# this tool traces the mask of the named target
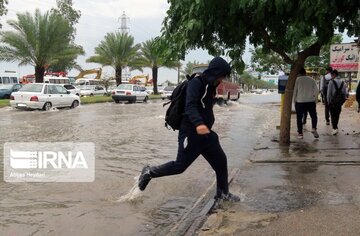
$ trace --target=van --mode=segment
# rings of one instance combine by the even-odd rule
[[[17,75],[16,76],[16,72],[12,72],[6,71],[4,73],[0,73],[0,84],[17,84],[19,83],[19,79]]]
[[[45,76],[44,79],[44,83],[57,84],[71,84],[70,81],[71,80],[67,77],[63,77],[49,76]]]

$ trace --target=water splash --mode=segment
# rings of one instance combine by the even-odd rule
[[[139,189],[138,184],[139,180],[139,176],[136,176],[135,178],[134,176],[135,182],[133,186],[128,193],[118,198],[117,202],[134,202],[138,200],[142,195],[142,191]]]

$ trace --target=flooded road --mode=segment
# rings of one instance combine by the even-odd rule
[[[85,105],[69,110],[56,110],[48,112],[36,111],[19,111],[8,108],[0,109],[0,156],[1,160],[0,173],[0,235],[163,235],[170,231],[176,222],[187,213],[215,180],[215,175],[208,163],[200,156],[182,175],[154,179],[138,199],[134,201],[118,202],[119,198],[127,193],[133,186],[140,171],[145,164],[156,165],[175,159],[177,148],[177,132],[164,128],[164,118],[165,110],[162,106],[162,101],[151,101],[146,104],[118,104],[110,103]],[[95,146],[95,181],[91,183],[7,183],[3,181],[3,143],[8,142],[93,142]],[[229,171],[242,165],[255,145],[258,138],[268,126],[275,126],[279,116],[279,95],[275,93],[264,95],[243,95],[238,103],[232,102],[227,105],[214,107],[216,121],[213,129],[219,134],[221,143],[228,158]]]

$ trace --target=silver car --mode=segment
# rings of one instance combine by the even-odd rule
[[[70,91],[71,94],[76,94],[74,95],[80,96],[81,91],[80,89],[75,87],[74,85],[68,84],[63,84],[65,85],[61,85],[67,90]]]
[[[13,92],[10,99],[10,103],[12,107],[19,109],[38,109],[49,110],[53,107],[59,108],[64,107],[68,107],[75,108],[80,104],[80,100],[79,96],[72,94],[68,91],[61,85],[52,84],[44,83],[34,83],[25,85],[17,92]]]
[[[106,96],[107,94],[107,93],[104,87],[96,85],[97,86],[88,85],[90,86],[86,85],[80,88],[80,96],[90,96],[101,95]]]
[[[161,96],[162,100],[166,99],[170,99],[170,97],[172,94],[175,88],[176,87],[168,86],[166,87],[165,87],[161,93]]]
[[[112,91],[112,97],[115,102],[115,103],[119,103],[121,101],[126,101],[130,103],[137,102],[147,102],[148,98],[148,94],[145,87],[143,87],[133,84],[120,84],[116,89]]]

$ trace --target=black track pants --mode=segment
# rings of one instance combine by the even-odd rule
[[[150,175],[154,178],[165,176],[181,174],[183,172],[194,162],[199,155],[203,155],[208,162],[214,170],[216,174],[217,184],[217,194],[229,192],[228,183],[228,178],[227,159],[225,153],[220,145],[218,136],[215,132],[211,131],[211,133],[207,135],[199,135],[193,132],[179,131],[178,142],[178,151],[176,160],[157,166],[152,166],[150,169]]]
[[[295,107],[297,116],[297,123],[298,133],[301,134],[303,133],[303,117],[306,112],[309,112],[311,119],[312,124],[312,128],[315,129],[317,128],[317,120],[316,103],[314,102],[307,102],[305,103],[295,103]]]
[[[338,129],[338,127],[339,119],[342,108],[341,106],[330,106],[331,121],[333,128],[334,129]]]

